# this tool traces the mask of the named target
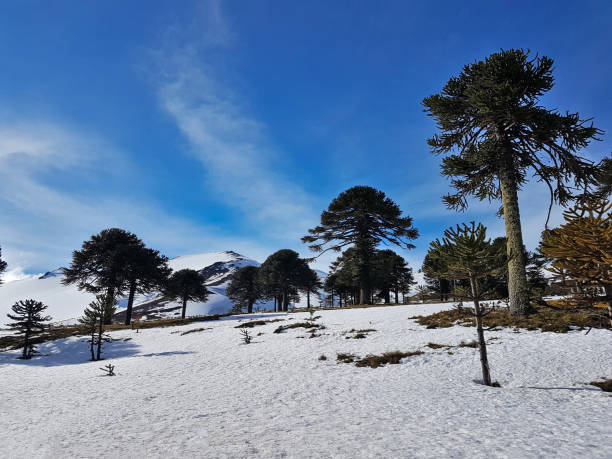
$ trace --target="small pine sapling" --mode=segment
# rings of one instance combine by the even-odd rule
[[[250,344],[252,340],[252,338],[248,331],[249,330],[243,329],[241,330],[242,340],[244,344]]]
[[[17,330],[24,335],[23,349],[21,359],[31,359],[35,351],[35,347],[31,340],[34,334],[44,330],[44,322],[51,320],[51,316],[43,316],[42,312],[47,309],[47,305],[32,299],[22,300],[15,303],[12,307],[13,314],[7,314],[8,317],[15,322],[6,325],[12,329]]]
[[[103,367],[100,367],[100,370],[104,371],[106,373],[102,376],[113,376],[117,375],[114,372],[115,366],[110,363]]]
[[[497,386],[491,380],[483,327],[483,317],[491,311],[481,302],[486,292],[483,288],[483,279],[487,276],[501,272],[506,267],[507,259],[503,249],[500,245],[491,243],[490,239],[486,239],[486,229],[481,223],[476,226],[473,221],[469,226],[465,224],[445,230],[443,239],[432,242],[430,253],[434,254],[436,270],[431,274],[436,274],[442,277],[469,281],[469,288],[463,289],[457,289],[452,293],[458,296],[471,299],[474,305],[472,312],[476,319],[478,342],[484,384],[488,386]]]
[[[85,310],[83,316],[80,320],[80,323],[85,326],[90,337],[90,352],[92,361],[101,360],[102,346],[103,342],[111,342],[110,336],[104,334],[104,326],[107,321],[106,316],[110,311],[116,307],[116,300],[108,298],[106,294],[97,296],[95,301],[91,302]]]

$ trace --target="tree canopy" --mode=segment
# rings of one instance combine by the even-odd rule
[[[369,302],[371,283],[372,256],[378,244],[382,242],[393,244],[406,249],[415,248],[409,241],[418,238],[418,231],[413,226],[411,217],[403,216],[399,206],[390,199],[383,192],[367,186],[355,186],[343,192],[331,202],[327,210],[321,214],[321,224],[308,230],[308,235],[302,237],[302,242],[307,243],[312,251],[319,254],[329,251],[341,251],[343,247],[354,246],[357,250],[359,261],[360,299],[362,303]]]
[[[181,316],[184,320],[186,316],[186,306],[188,301],[197,301],[202,302],[206,301],[210,292],[207,289],[205,283],[206,279],[197,271],[192,269],[182,269],[173,273],[168,279],[163,292],[166,297],[173,300],[179,300],[182,304],[182,309]]]
[[[264,290],[259,275],[259,268],[255,266],[246,266],[239,269],[232,274],[230,279],[230,283],[227,288],[226,293],[228,297],[241,312],[243,308],[247,308],[247,313],[252,313],[254,304],[259,300],[264,298]]]
[[[2,280],[1,275],[3,274],[7,267],[7,262],[2,259],[1,253],[1,246],[0,249],[0,284],[2,284]]]
[[[423,102],[427,114],[435,119],[440,132],[428,140],[433,153],[446,155],[442,161],[442,174],[451,178],[455,193],[444,196],[444,201],[450,208],[463,209],[467,206],[467,196],[474,196],[481,200],[501,199],[506,228],[510,299],[510,306],[513,314],[527,313],[529,305],[525,265],[521,255],[523,245],[517,192],[527,180],[527,174],[531,172],[550,189],[551,200],[564,205],[578,194],[591,189],[595,183],[597,169],[593,163],[577,154],[602,132],[576,113],[562,114],[539,105],[539,99],[553,87],[553,60],[545,56],[530,57],[528,51],[511,49],[492,54],[484,60],[467,65],[459,75],[450,79],[439,94],[426,97]]]

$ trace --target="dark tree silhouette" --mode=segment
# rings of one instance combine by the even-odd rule
[[[168,259],[155,250],[146,247],[140,240],[138,243],[129,246],[127,260],[125,277],[128,291],[128,301],[125,320],[125,325],[129,325],[131,322],[132,311],[134,299],[136,293],[143,294],[156,290],[161,290],[167,281],[171,271],[167,264]]]
[[[188,301],[192,301],[205,302],[210,294],[205,285],[206,280],[198,271],[191,269],[183,269],[175,272],[169,277],[163,292],[166,297],[172,300],[176,300],[181,301],[182,305],[181,317],[184,319],[186,316],[186,306]]]
[[[530,309],[525,264],[522,254],[523,244],[517,192],[525,182],[529,171],[549,186],[552,201],[565,205],[578,193],[594,184],[596,169],[593,163],[576,155],[602,132],[593,126],[589,120],[582,120],[577,113],[564,115],[539,105],[539,99],[553,87],[554,81],[552,73],[553,60],[545,56],[530,58],[527,51],[511,49],[492,54],[484,60],[465,66],[459,76],[451,78],[440,93],[424,99],[425,112],[436,120],[440,133],[428,140],[434,154],[447,154],[442,163],[442,174],[453,178],[452,184],[457,193],[445,196],[444,200],[450,208],[463,209],[467,207],[467,197],[471,195],[481,200],[501,199],[506,228],[510,306],[513,314],[524,314]]]
[[[418,238],[418,232],[412,225],[412,219],[408,217],[403,217],[400,208],[381,191],[365,186],[356,186],[343,192],[331,202],[327,211],[322,212],[320,225],[308,231],[309,235],[303,237],[302,242],[310,244],[310,248],[313,252],[321,254],[329,250],[338,251],[347,246],[354,246],[357,252],[359,261],[359,272],[360,302],[365,305],[370,302],[372,256],[377,245],[381,242],[391,243],[404,248],[415,248],[408,241]]]
[[[245,307],[248,313],[252,313],[254,304],[265,297],[263,287],[260,280],[259,273],[259,268],[255,266],[246,266],[239,269],[231,275],[231,279],[226,291],[226,295],[234,304],[236,309],[241,312]]]
[[[1,254],[1,246],[0,249],[0,276],[2,275],[6,269],[7,267],[7,262],[2,259]],[[0,284],[2,284],[2,278],[0,277]]]
[[[289,249],[282,249],[269,256],[260,267],[260,277],[266,296],[270,298],[275,298],[279,311],[287,311],[290,302],[299,300],[298,290],[305,287],[306,281],[311,271],[306,261],[300,258],[298,253]]]
[[[41,302],[31,299],[26,300],[21,300],[15,303],[12,307],[13,314],[6,314],[13,322],[6,325],[10,328],[16,330],[24,335],[24,342],[23,346],[22,359],[30,359],[35,351],[35,348],[31,340],[34,334],[44,329],[44,322],[51,320],[51,316],[43,316],[42,312],[46,310],[48,306]]]
[[[63,269],[64,274],[63,285],[76,284],[79,289],[98,294],[104,292],[107,298],[114,299],[125,291],[127,284],[128,267],[133,251],[133,247],[141,245],[142,241],[135,235],[124,230],[116,228],[111,228],[102,231],[83,243],[81,250],[73,251],[71,266]],[[104,319],[108,324],[112,322],[112,317],[106,314]]]
[[[101,360],[102,345],[104,341],[110,341],[110,338],[104,335],[105,314],[106,316],[112,308],[109,308],[109,303],[113,303],[115,299],[109,298],[105,295],[98,295],[95,300],[90,303],[84,311],[83,316],[79,319],[79,323],[85,327],[90,337],[89,341],[90,347],[91,361]]]

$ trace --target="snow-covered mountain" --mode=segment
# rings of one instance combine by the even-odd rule
[[[5,317],[10,308],[16,301],[31,298],[41,301],[49,306],[47,313],[52,316],[52,321],[70,323],[76,321],[88,303],[94,299],[94,295],[78,290],[75,285],[66,286],[61,283],[63,276],[61,269],[56,269],[36,278],[29,278],[0,285],[0,317]],[[175,271],[187,268],[194,269],[205,275],[208,289],[211,293],[207,301],[202,303],[188,302],[187,315],[200,315],[225,313],[231,310],[232,304],[225,294],[230,275],[238,269],[248,265],[259,266],[259,262],[231,251],[220,252],[181,256],[169,260],[169,266]],[[150,294],[136,296],[133,314],[149,318],[172,317],[180,315],[180,303],[166,301],[157,291]],[[127,298],[120,298],[119,303],[119,310],[117,319],[122,320],[127,302]],[[265,303],[255,306],[261,309],[269,308],[269,304]],[[296,306],[305,306],[305,298]],[[317,271],[320,277],[325,277],[325,273]],[[318,300],[312,297],[313,304],[318,304]],[[0,327],[4,324],[0,318]]]

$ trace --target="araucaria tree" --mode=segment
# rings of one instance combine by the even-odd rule
[[[564,213],[565,223],[559,227],[544,232],[539,249],[541,253],[552,260],[550,271],[562,275],[571,277],[583,287],[603,288],[606,294],[605,299],[608,305],[608,317],[612,327],[612,202],[602,199],[586,199],[580,201],[571,209]]]
[[[134,298],[136,293],[144,294],[155,290],[161,290],[165,284],[171,271],[167,264],[168,259],[157,251],[146,247],[143,242],[139,240],[128,247],[128,254],[125,267],[126,286],[128,290],[128,301],[125,320],[126,325],[130,325]]]
[[[459,293],[473,301],[474,307],[473,313],[476,319],[481,364],[484,384],[490,386],[492,385],[482,321],[486,311],[481,301],[485,293],[482,288],[483,280],[488,276],[501,271],[505,268],[506,258],[503,247],[498,244],[493,244],[486,236],[486,228],[481,224],[475,225],[473,221],[469,226],[465,224],[445,230],[443,239],[432,242],[430,254],[435,258],[434,262],[429,266],[437,268],[429,273],[446,278],[469,281],[469,289]]]
[[[352,246],[356,249],[359,261],[359,277],[360,303],[368,305],[371,301],[370,291],[372,287],[372,257],[378,244],[382,242],[390,243],[406,249],[415,248],[408,241],[418,238],[418,232],[412,225],[412,219],[407,216],[402,216],[402,210],[389,198],[383,192],[367,186],[355,186],[343,192],[331,202],[327,210],[322,213],[320,225],[309,230],[307,236],[302,237],[302,242],[310,244],[310,249],[314,252],[320,254],[330,250],[341,251],[343,247]]]
[[[44,322],[51,320],[51,316],[43,316],[42,313],[47,309],[47,305],[32,299],[17,301],[12,307],[13,314],[6,314],[13,322],[6,325],[10,328],[16,330],[23,334],[24,339],[22,355],[21,359],[30,359],[35,351],[34,346],[31,341],[33,335],[44,329]]]
[[[226,291],[226,295],[235,304],[235,309],[241,312],[245,307],[248,313],[253,313],[253,305],[264,297],[263,287],[259,278],[259,268],[255,266],[245,266],[232,274],[231,279]]]
[[[519,210],[518,192],[531,172],[548,186],[552,200],[564,205],[577,193],[589,189],[595,180],[596,169],[594,164],[576,155],[602,132],[588,121],[581,119],[577,113],[562,114],[538,105],[539,99],[553,87],[552,59],[544,56],[530,58],[527,51],[511,49],[492,54],[484,60],[466,65],[458,77],[451,78],[440,93],[424,99],[425,112],[436,120],[441,132],[428,140],[434,154],[446,154],[442,163],[442,174],[451,177],[456,192],[443,197],[446,204],[452,209],[464,209],[467,205],[467,197],[471,195],[481,200],[501,200],[506,229],[510,310],[515,315],[527,313],[529,306],[525,261],[522,256],[523,243]]]
[[[206,302],[209,292],[205,285],[205,279],[198,271],[191,269],[183,269],[173,273],[169,278],[163,291],[166,298],[180,301],[182,304],[181,318],[186,318],[186,306],[188,301]]]
[[[1,256],[1,246],[0,248],[0,275],[6,270],[7,265],[6,261],[3,260]],[[0,284],[2,284],[2,278],[0,277]]]
[[[295,301],[299,299],[299,289],[305,289],[307,283],[310,279],[311,273],[306,260],[300,258],[298,253],[289,249],[281,249],[268,257],[260,267],[260,280],[262,283],[266,297],[275,299],[279,311],[287,311],[291,301]]]
[[[61,282],[66,285],[75,284],[81,290],[97,294],[104,293],[109,303],[109,310],[111,302],[126,289],[128,269],[130,258],[133,253],[133,247],[142,244],[137,236],[124,230],[116,228],[111,228],[102,231],[83,243],[82,248],[73,252],[70,268],[64,268],[64,278]],[[107,324],[111,323],[112,319],[108,314],[104,316]]]

